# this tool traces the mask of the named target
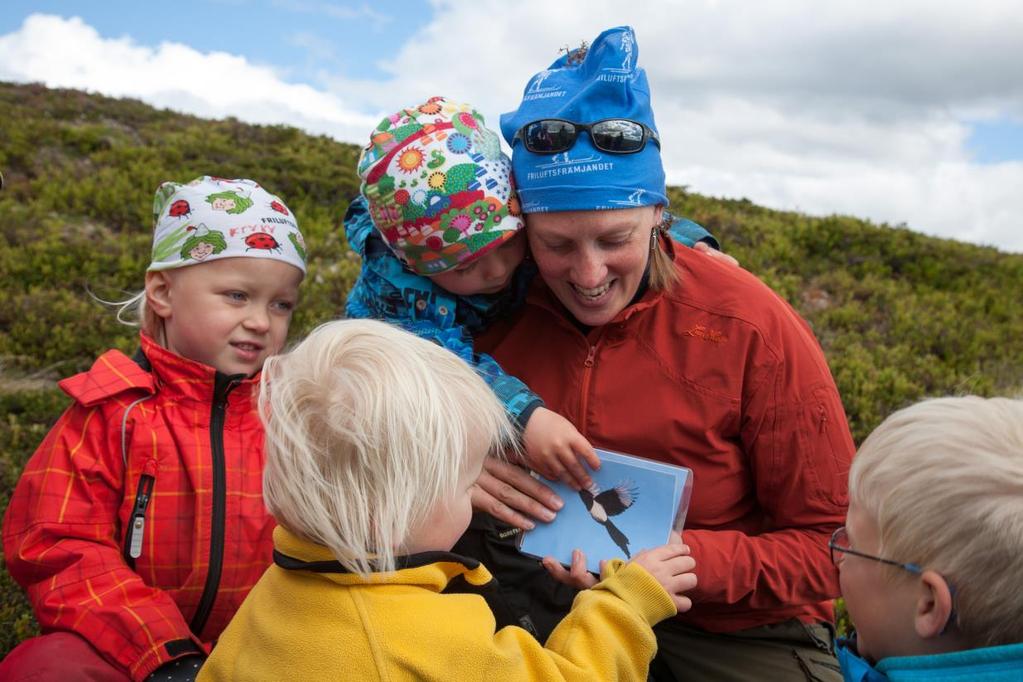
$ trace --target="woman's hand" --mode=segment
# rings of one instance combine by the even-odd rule
[[[525,530],[530,530],[535,527],[534,519],[550,522],[555,518],[555,513],[563,507],[563,501],[551,488],[532,477],[523,469],[512,464],[488,457],[484,462],[483,470],[472,489],[472,505],[474,509],[488,513],[499,520]]]

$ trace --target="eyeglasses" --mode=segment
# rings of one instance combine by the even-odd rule
[[[567,151],[574,146],[581,131],[588,132],[594,147],[602,151],[615,154],[630,154],[642,151],[645,147],[647,140],[651,140],[660,150],[658,133],[643,123],[627,119],[611,118],[588,124],[578,123],[560,119],[542,119],[528,123],[520,128],[513,139],[521,139],[526,149],[531,152],[539,154],[555,154]]]
[[[898,567],[917,575],[922,574],[923,570],[918,564],[912,563],[904,563],[880,557],[855,550],[850,545],[846,527],[843,526],[836,529],[832,535],[828,545],[832,562],[837,565],[837,559],[836,552],[842,554],[849,554],[863,558]]]
[[[832,562],[837,566],[836,552],[842,554],[849,554],[904,569],[912,574],[919,575],[923,573],[922,567],[918,564],[909,562],[905,563],[884,558],[858,551],[851,548],[846,527],[842,526],[836,529],[832,535],[828,545]],[[944,634],[952,624],[958,624],[958,618],[956,605],[957,595],[957,590],[954,584],[943,576],[950,593],[952,604],[948,619],[942,629],[940,634]]]

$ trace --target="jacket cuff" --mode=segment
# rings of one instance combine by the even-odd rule
[[[143,657],[132,665],[129,672],[133,682],[142,682],[164,664],[183,657],[200,655],[206,657],[209,652],[202,644],[193,639],[178,639],[165,642],[149,649],[144,653]]]
[[[634,562],[626,562],[621,559],[615,559],[605,563],[601,582],[594,586],[593,590],[606,590],[614,594],[631,606],[652,626],[670,617],[677,615],[677,610],[671,597],[667,592],[647,570]]]
[[[530,402],[514,417],[519,429],[523,433],[529,420],[535,410],[544,406],[543,400],[537,397]]]
[[[206,655],[190,654],[163,664],[146,678],[144,682],[195,682],[200,670],[206,659]]]

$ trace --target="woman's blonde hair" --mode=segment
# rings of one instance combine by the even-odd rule
[[[959,628],[972,646],[990,646],[1023,641],[1023,613],[1018,596],[1023,567],[1023,400],[969,396],[926,400],[892,414],[865,441],[854,458],[850,473],[850,500],[876,522],[882,540],[877,554],[899,561],[915,563],[938,572],[955,586]]]
[[[665,248],[664,241],[668,239],[667,234],[674,216],[665,211],[661,221],[653,230],[651,236],[649,277],[648,284],[649,288],[654,291],[669,291],[681,281],[681,274],[672,257]]]
[[[377,320],[345,320],[322,324],[290,352],[267,359],[261,378],[259,411],[266,428],[264,496],[267,507],[281,525],[302,538],[326,546],[347,569],[360,573],[394,570],[396,554],[401,554],[417,521],[457,492],[460,475],[479,463],[480,453],[499,453],[515,441],[515,432],[503,407],[488,386],[464,361],[440,346]]]

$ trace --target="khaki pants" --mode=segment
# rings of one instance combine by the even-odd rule
[[[794,620],[725,634],[714,634],[669,620],[655,627],[658,643],[658,653],[651,666],[650,679],[656,682],[740,682],[754,681],[775,682],[841,682],[842,678],[838,662],[834,655],[834,638],[830,628],[820,624],[808,625]]]

